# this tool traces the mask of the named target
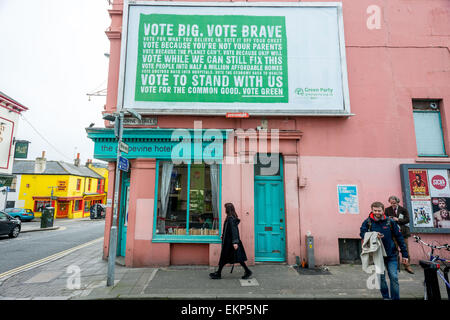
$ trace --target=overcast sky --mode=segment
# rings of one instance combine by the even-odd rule
[[[90,102],[86,94],[105,89],[107,84],[108,59],[104,54],[109,52],[109,41],[104,31],[110,26],[109,7],[107,0],[0,0],[0,90],[29,109],[22,114],[27,121],[20,117],[16,139],[30,141],[28,159],[34,159],[45,150],[47,160],[60,160],[71,162],[79,151],[83,163],[88,159],[92,159],[94,144],[86,135],[85,128],[94,122],[96,127],[103,127],[101,112],[106,101],[106,97],[92,97]]]

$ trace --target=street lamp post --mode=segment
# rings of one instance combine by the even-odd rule
[[[105,115],[103,119],[115,122],[115,134],[118,141],[117,146],[116,167],[114,187],[113,202],[113,217],[112,224],[110,230],[109,248],[108,263],[107,282],[107,286],[114,286],[115,268],[115,261],[117,249],[118,233],[117,223],[118,209],[118,202],[120,186],[120,180],[119,159],[121,155],[120,146],[122,141],[123,129],[124,111],[120,111],[120,112],[113,115]],[[125,110],[127,111],[140,120],[141,120],[141,115],[133,110]]]
[[[115,268],[115,262],[117,247],[117,238],[118,234],[117,225],[118,199],[120,178],[119,163],[119,157],[121,156],[120,145],[122,141],[123,121],[123,113],[119,113],[119,114],[115,116],[115,127],[118,128],[118,134],[116,137],[118,140],[117,149],[115,178],[113,200],[113,216],[112,225],[110,231],[109,251],[108,262],[107,286],[114,286]]]

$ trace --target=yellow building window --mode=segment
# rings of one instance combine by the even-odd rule
[[[72,211],[81,211],[82,209],[82,200],[75,200],[74,206],[74,210]]]

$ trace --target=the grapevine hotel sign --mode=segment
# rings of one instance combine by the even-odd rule
[[[333,115],[350,114],[341,3],[304,3],[294,4],[264,3],[255,4],[191,3],[176,4],[164,2],[134,2],[125,5],[121,60],[121,71],[119,81],[119,107],[134,108],[144,113],[213,114],[224,115],[228,112],[247,112],[251,115],[261,114],[270,115],[290,114],[294,115],[311,114]]]

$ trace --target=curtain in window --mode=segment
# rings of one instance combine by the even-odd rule
[[[160,233],[165,233],[165,219],[167,214],[168,208],[169,197],[171,181],[171,176],[174,164],[170,162],[163,162],[162,169],[160,196],[161,202],[161,212],[159,216],[160,218],[158,228],[160,231]]]
[[[219,183],[219,166],[216,164],[211,164],[210,167],[211,190],[212,196],[213,218],[213,222],[212,229],[218,229],[219,217],[220,206],[219,189],[220,188]]]

